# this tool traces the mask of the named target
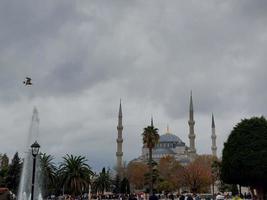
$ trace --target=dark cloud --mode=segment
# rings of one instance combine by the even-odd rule
[[[141,145],[140,135],[144,126],[148,124],[152,114],[162,133],[168,123],[174,124],[173,131],[187,143],[188,131],[187,123],[190,91],[193,91],[198,150],[202,153],[209,153],[211,148],[204,144],[210,143],[210,113],[215,113],[216,124],[218,132],[218,145],[220,150],[233,125],[242,118],[254,115],[266,115],[267,111],[265,104],[267,97],[265,92],[266,78],[265,58],[267,31],[265,26],[267,18],[266,11],[267,4],[265,0],[253,1],[221,1],[208,0],[199,2],[191,1],[171,1],[167,3],[160,1],[126,1],[106,2],[98,1],[82,2],[66,1],[62,2],[48,1],[34,1],[14,2],[3,0],[0,4],[0,91],[0,132],[0,139],[8,141],[1,151],[12,153],[16,151],[7,144],[15,145],[20,150],[24,147],[15,139],[23,132],[26,138],[32,106],[40,109],[40,133],[44,135],[43,140],[45,150],[50,153],[57,152],[58,158],[68,152],[86,155],[96,168],[114,164],[117,117],[119,98],[123,100],[124,121],[125,127],[124,144],[131,149],[125,149],[125,161],[138,156]],[[30,88],[25,87],[22,82],[26,76],[32,76],[34,85]]]

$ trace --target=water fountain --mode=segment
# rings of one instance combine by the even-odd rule
[[[39,137],[39,121],[38,112],[36,108],[34,108],[28,136],[25,149],[26,151],[23,160],[23,167],[20,182],[18,194],[18,200],[30,200],[31,198],[32,175],[33,167],[33,158],[30,147],[35,141],[38,141]],[[39,156],[37,156],[36,161],[36,169],[35,178],[34,191],[34,195],[35,199],[41,200],[42,199],[41,186],[41,178],[40,161]]]

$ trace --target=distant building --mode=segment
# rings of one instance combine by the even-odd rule
[[[193,104],[192,91],[190,95],[189,112],[189,118],[188,122],[189,128],[189,132],[188,136],[189,140],[189,146],[184,142],[176,135],[170,132],[168,126],[166,133],[161,135],[160,136],[159,142],[153,150],[152,148],[152,159],[157,162],[163,157],[172,156],[183,165],[186,165],[193,161],[196,156],[197,156],[197,152],[195,146],[195,140],[196,136],[194,130],[195,121],[194,120],[194,115]],[[116,141],[117,143],[117,150],[116,154],[117,160],[117,164],[116,166],[118,175],[122,177],[123,169],[122,162],[123,152],[122,145],[123,141],[122,134],[123,129],[122,122],[122,110],[121,103],[120,101],[119,110],[117,131],[118,136]],[[212,155],[216,157],[217,155],[216,137],[214,117],[212,113],[211,133],[212,131],[211,138],[211,145]],[[137,158],[130,162],[148,162],[149,151],[147,147],[143,144],[142,150],[142,154]],[[151,119],[151,124],[153,127],[153,119]]]
[[[157,162],[163,157],[170,156],[172,156],[183,165],[186,165],[193,161],[196,156],[197,156],[197,152],[195,146],[195,140],[196,136],[194,130],[195,121],[194,120],[194,114],[193,105],[192,92],[190,96],[189,111],[189,118],[188,122],[189,126],[189,136],[188,134],[189,142],[189,146],[187,146],[185,142],[182,141],[177,135],[170,133],[168,126],[165,134],[160,135],[159,143],[158,143],[154,149],[152,149],[152,159]],[[212,115],[212,137],[211,135],[212,140],[211,143],[212,155],[216,156],[217,154],[216,139],[215,130],[215,126],[213,114]],[[142,148],[142,155],[135,159],[130,162],[148,162],[149,152],[148,148],[144,145]],[[153,119],[151,119],[151,125],[153,125]]]
[[[169,132],[168,128],[166,134],[160,135],[159,143],[156,146],[152,151],[152,157],[154,161],[159,162],[160,158],[168,156],[172,156],[183,165],[185,165],[192,161],[192,158],[190,158],[189,149],[189,147],[185,145],[185,143],[177,136]],[[144,161],[148,160],[148,154],[149,150],[144,145],[142,149],[142,155],[137,160]]]

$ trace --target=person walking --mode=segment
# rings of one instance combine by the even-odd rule
[[[158,198],[155,194],[154,192],[149,198],[149,200],[158,200]]]
[[[182,193],[179,198],[179,200],[185,200],[185,197]]]
[[[187,200],[194,200],[191,194],[188,194],[187,196]]]

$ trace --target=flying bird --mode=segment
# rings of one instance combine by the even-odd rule
[[[24,82],[23,80],[24,85],[32,85],[31,79],[32,80],[30,77],[26,77],[25,80]]]

